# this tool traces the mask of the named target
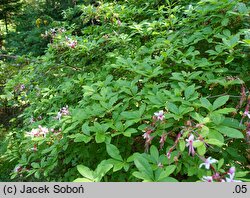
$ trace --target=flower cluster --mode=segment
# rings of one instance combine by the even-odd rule
[[[22,167],[19,163],[14,169],[14,172],[17,173],[21,172],[23,168]]]
[[[151,144],[152,139],[153,141],[154,136],[150,135],[153,133],[157,126],[155,125],[160,122],[158,122],[158,121],[162,122],[164,119],[165,118],[163,110],[158,111],[160,112],[155,112],[153,118],[152,116],[153,121],[151,123],[149,127],[148,127],[144,130],[144,134],[142,135],[145,140],[145,149],[147,152],[149,147]],[[162,149],[166,140],[166,138],[167,134],[165,133],[164,132],[161,136],[159,143],[160,143],[160,148]]]
[[[66,116],[71,114],[70,113],[67,104],[66,106],[61,108],[58,112],[56,117],[55,118],[55,119],[60,120],[62,116]]]
[[[211,168],[214,173],[212,176],[203,176],[201,180],[207,182],[215,182],[213,181],[222,182],[242,182],[239,180],[234,180],[235,172],[235,167],[231,167],[228,172],[220,174],[220,173],[216,171],[214,167],[212,165],[213,163],[217,163],[218,162],[217,160],[210,157],[204,160],[204,163],[200,164],[199,168],[202,168],[200,167],[205,166],[205,168],[209,170]],[[228,175],[230,177],[225,177]]]
[[[182,134],[182,132],[178,133],[178,134],[175,141],[173,146],[171,147],[167,153],[167,155],[166,155],[168,159],[170,159],[172,151],[174,150],[178,143]]]
[[[73,50],[77,45],[77,40],[72,40],[71,38],[67,37],[66,38],[67,43],[66,43],[68,47],[72,48]]]
[[[61,28],[52,28],[47,31],[46,30],[44,34],[41,34],[41,37],[45,38],[50,37],[55,37],[58,33],[61,34],[59,33],[64,33],[66,30],[65,29],[60,27]]]
[[[26,135],[32,137],[32,138],[37,137],[45,137],[47,136],[45,135],[49,133],[49,129],[45,127],[43,127],[40,125],[37,127],[39,128],[33,129],[29,132],[26,133]]]

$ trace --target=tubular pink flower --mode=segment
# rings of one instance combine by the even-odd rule
[[[171,158],[171,154],[170,150],[167,154],[167,158],[170,159]]]
[[[234,175],[235,173],[235,169],[236,171],[235,167],[231,167],[228,172],[229,174]]]
[[[159,143],[160,143],[160,149],[162,149],[166,140],[166,138],[167,134],[165,133],[164,132],[161,136]]]
[[[234,174],[229,174],[229,178],[226,178],[226,182],[243,182],[239,180],[234,180]]]
[[[195,153],[195,151],[193,145],[194,140],[194,136],[192,133],[187,140],[186,138],[187,145],[186,143],[186,146],[189,147],[189,156],[191,153],[193,157]]]
[[[236,171],[235,167],[231,167],[228,172],[229,178],[226,178],[226,182],[243,182],[239,180],[234,180],[235,172]]]
[[[77,43],[77,41],[75,40],[71,41],[68,43],[68,45],[69,47],[74,49],[76,47]]]

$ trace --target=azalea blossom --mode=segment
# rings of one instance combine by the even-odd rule
[[[170,150],[167,154],[167,158],[170,159],[171,158],[171,154]]]
[[[57,117],[56,115],[55,119],[60,120],[61,120],[62,115],[60,111],[57,113]]]
[[[239,180],[234,180],[234,174],[229,174],[229,178],[226,178],[226,182],[243,182]]]
[[[74,49],[76,47],[77,43],[77,42],[78,41],[74,40],[72,41],[71,41],[67,44],[69,47]]]
[[[210,169],[210,165],[219,161],[210,157],[208,157],[205,161],[205,162],[200,164],[199,168],[200,168],[204,165],[206,169]]]
[[[17,165],[14,170],[14,172],[18,173],[19,172],[22,170],[22,166],[21,165]]]
[[[228,172],[229,178],[226,178],[226,182],[243,182],[239,180],[234,180],[235,172],[236,168],[235,170],[235,167],[231,167]]]
[[[215,173],[214,174],[212,177],[214,180],[221,180],[221,177],[219,173],[217,172]]]
[[[46,137],[46,134],[50,132],[49,131],[48,128],[44,127],[43,127],[40,125],[38,126],[40,130],[40,135],[44,135],[42,136]]]
[[[152,141],[154,137],[152,136],[150,136],[146,139],[145,144],[145,152],[148,152],[149,146],[150,146]]]
[[[157,120],[161,120],[161,121],[165,118],[163,110],[159,110],[161,111],[154,113],[154,115],[155,115]]]
[[[32,138],[37,137],[41,137],[39,136],[46,137],[46,134],[49,133],[49,129],[45,127],[42,127],[40,124],[37,129],[33,129],[29,132],[26,132],[26,135],[32,137]]]
[[[26,136],[31,136],[32,138],[36,137],[40,135],[40,133],[39,129],[32,129],[31,131],[26,133],[28,135]]]
[[[250,120],[250,115],[249,111],[245,111],[243,115],[244,117],[247,116]]]
[[[235,170],[235,167],[231,167],[228,172],[230,174],[234,176],[235,172],[236,168]]]
[[[154,131],[151,129],[146,129],[146,132],[142,135],[145,140],[146,138],[146,140],[150,138],[150,134]]]
[[[186,146],[189,147],[189,156],[191,153],[194,157],[195,151],[193,145],[194,140],[194,136],[192,133],[187,140],[186,138],[187,145],[186,143]]]
[[[212,176],[203,176],[202,181],[211,182],[213,182],[213,180]]]
[[[61,119],[62,116],[66,116],[70,114],[67,104],[66,107],[62,107],[58,112],[56,117],[55,118],[55,119],[60,120],[61,120]]]
[[[160,149],[162,149],[166,140],[166,138],[167,134],[165,133],[164,132],[161,136],[159,143],[160,143]]]

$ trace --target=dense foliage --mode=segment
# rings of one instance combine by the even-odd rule
[[[249,89],[250,85],[249,72],[250,50],[249,3],[239,0],[161,1],[129,0],[125,1],[107,1],[79,3],[62,11],[63,19],[49,18],[30,18],[30,28],[36,29],[29,38],[28,31],[25,36],[27,40],[34,39],[29,45],[24,45],[22,53],[37,52],[11,61],[6,59],[2,61],[0,73],[0,82],[4,87],[0,96],[0,106],[17,107],[20,113],[12,118],[5,134],[2,138],[4,143],[1,147],[0,170],[6,173],[1,179],[6,180],[27,181],[173,181],[249,181],[250,101]],[[13,32],[6,36],[15,37],[17,43],[24,37]],[[24,23],[24,19],[20,18],[20,24]],[[10,72],[6,79],[5,72]],[[45,20],[50,21],[48,26]],[[41,52],[42,47],[47,49]],[[13,68],[8,71],[4,68]]]

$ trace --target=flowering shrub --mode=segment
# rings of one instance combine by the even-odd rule
[[[11,88],[19,78],[25,80],[25,88],[21,90],[26,94],[25,100],[28,105],[20,116],[23,122],[11,131],[12,135],[9,140],[10,147],[5,154],[6,159],[16,161],[16,168],[11,177],[26,181],[34,180],[41,181],[146,181],[167,182],[185,181],[226,182],[249,181],[249,133],[250,129],[249,106],[249,79],[246,75],[249,70],[249,24],[245,22],[249,19],[249,5],[242,2],[225,0],[221,1],[197,1],[189,6],[182,2],[157,5],[152,1],[146,4],[131,0],[117,3],[101,3],[97,6],[78,6],[65,12],[65,18],[76,15],[81,19],[74,27],[84,27],[78,36],[70,34],[72,30],[56,33],[44,56],[39,58],[39,63],[32,63],[28,69],[24,69],[6,85],[5,91],[12,93]]]

